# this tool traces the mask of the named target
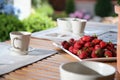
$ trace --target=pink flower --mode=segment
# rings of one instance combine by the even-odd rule
[[[84,17],[84,19],[88,20],[92,17],[88,14],[86,14]]]
[[[73,18],[77,17],[75,16],[74,13],[71,13],[69,16]]]
[[[75,11],[75,12],[70,14],[69,16],[73,18],[77,18],[89,20],[91,17],[91,15],[84,10],[80,10],[82,11]]]
[[[78,12],[80,13],[76,16],[79,18],[83,18],[84,16],[85,15],[81,12]]]

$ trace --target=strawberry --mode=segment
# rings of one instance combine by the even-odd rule
[[[75,42],[75,41],[72,37],[69,41],[69,42],[72,46]]]
[[[78,42],[82,45],[86,44],[84,43],[86,42],[81,39],[79,39]]]
[[[117,51],[116,53],[116,48],[114,48],[111,50],[113,57],[116,57],[117,53],[116,55]]]
[[[112,48],[114,48],[114,44],[112,42],[108,42],[108,44],[106,45],[108,45]]]
[[[117,56],[116,52],[112,52],[113,57],[116,57]]]
[[[87,47],[91,47],[92,45],[92,43],[90,42],[86,42],[84,46]]]
[[[104,53],[104,56],[107,57],[113,57],[112,54],[112,52],[108,50],[107,49]]]
[[[67,42],[66,41],[63,45],[64,48],[68,50],[70,46],[71,45]]]
[[[84,59],[88,57],[88,55],[86,51],[81,51],[81,52],[78,56],[80,57],[78,58]]]
[[[93,47],[89,47],[89,50],[93,51],[95,49]]]
[[[86,42],[88,42],[92,40],[91,36],[86,35],[82,37],[82,40]]]
[[[110,50],[114,49],[110,46],[108,45],[107,44],[106,49]]]
[[[77,41],[76,43],[75,41],[74,48],[79,49],[82,47],[81,43]]]
[[[101,46],[99,45],[95,45],[94,49],[96,50],[101,48]]]
[[[98,58],[98,57],[95,51],[94,50],[91,54],[91,57],[94,58]]]
[[[66,42],[67,44],[67,41],[63,41],[61,44],[63,47]]]
[[[98,38],[96,34],[90,37],[93,39],[91,40],[96,39]]]
[[[73,48],[75,47],[71,46],[69,47],[69,51],[73,53]]]
[[[116,49],[115,45],[111,42],[107,42],[109,43],[102,41],[102,40],[97,38],[97,36],[90,36],[86,35],[81,38],[77,40],[76,40],[72,38],[67,42],[68,41],[63,41],[61,44],[63,47],[64,48],[68,50],[75,55],[82,59],[88,58],[92,58],[107,57],[116,57]]]
[[[103,57],[104,55],[104,49],[100,48],[101,49],[97,49],[96,51],[99,57]]]
[[[100,44],[101,48],[105,48],[107,45],[107,43],[103,41],[101,41]]]
[[[73,54],[77,55],[77,54],[79,50],[80,49],[73,48],[72,52],[73,50]]]
[[[102,49],[96,49],[98,50],[94,50],[91,55],[91,57],[95,58],[96,57],[102,57],[103,55],[104,50]]]
[[[99,39],[94,39],[93,38],[92,43],[96,45],[97,44],[99,44],[101,40]]]
[[[88,57],[91,57],[91,54],[94,49],[93,47],[88,47],[84,50],[88,53]]]

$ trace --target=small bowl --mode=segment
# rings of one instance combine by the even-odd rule
[[[114,67],[104,63],[91,61],[83,61],[79,62],[73,62],[65,63],[60,66],[60,74],[61,80],[114,80],[114,77],[116,70]]]

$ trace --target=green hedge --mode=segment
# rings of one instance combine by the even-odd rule
[[[12,31],[25,30],[24,27],[23,23],[14,16],[10,15],[8,15],[0,14],[0,41],[4,41],[9,39],[9,33]]]
[[[51,28],[56,26],[54,20],[53,22],[52,17],[49,17],[53,14],[53,10],[52,8],[47,2],[47,0],[42,0],[40,4],[40,7],[36,7],[36,9],[34,5],[33,10],[34,8],[34,14],[32,14],[27,18],[21,21],[17,18],[14,16],[10,15],[0,14],[0,42],[3,41],[8,40],[10,39],[9,34],[11,31],[23,31],[34,32],[43,30]],[[40,0],[35,0],[38,1]]]
[[[69,16],[69,14],[74,12],[75,10],[75,1],[73,0],[66,0],[66,7],[65,11]]]
[[[117,0],[117,4],[120,5],[120,0]]]
[[[11,31],[23,31],[34,32],[44,30],[50,28],[55,27],[55,23],[52,19],[52,18],[49,17],[44,14],[40,13],[42,14],[38,13],[40,14],[35,13],[37,14],[32,14],[31,16],[27,18],[22,21],[19,20],[15,17],[11,15],[2,15],[1,13],[0,18],[0,43],[2,41],[9,40],[10,39],[9,34]]]
[[[97,0],[95,7],[95,13],[97,16],[104,17],[110,16],[112,12],[112,4],[111,0]]]
[[[38,13],[40,14],[37,13],[36,14],[32,14],[29,18],[25,19],[22,21],[26,30],[26,31],[33,32],[44,30],[50,28],[55,27],[55,23],[52,19],[52,18],[49,17],[44,14],[40,13],[42,14]]]

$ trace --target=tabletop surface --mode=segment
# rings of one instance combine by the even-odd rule
[[[0,80],[60,80],[59,66],[64,63],[66,62],[77,61],[76,59],[66,53],[62,50],[56,47],[52,44],[53,42],[49,40],[45,39],[35,38],[32,37],[31,39],[30,46],[35,48],[48,49],[53,49],[58,51],[58,53],[46,58],[41,60],[29,65],[18,69],[14,71],[9,73],[2,76],[0,76]],[[102,62],[110,65],[111,65],[116,68],[116,61],[112,61],[114,62]],[[120,75],[116,70],[115,79],[116,80],[120,80]],[[9,43],[9,42],[10,41],[6,42]]]
[[[84,30],[85,35],[95,35],[95,33],[98,37],[99,38],[105,41],[110,41],[116,44],[117,40],[117,24],[107,24],[95,22],[87,22],[86,26],[85,27],[85,32]],[[33,37],[42,38],[52,40],[69,40],[71,38],[76,38],[77,39],[78,37],[79,36],[76,37],[76,36],[72,34],[72,32],[67,33],[63,34],[60,34],[59,27],[56,27],[51,29],[40,31],[33,33],[32,34]]]

